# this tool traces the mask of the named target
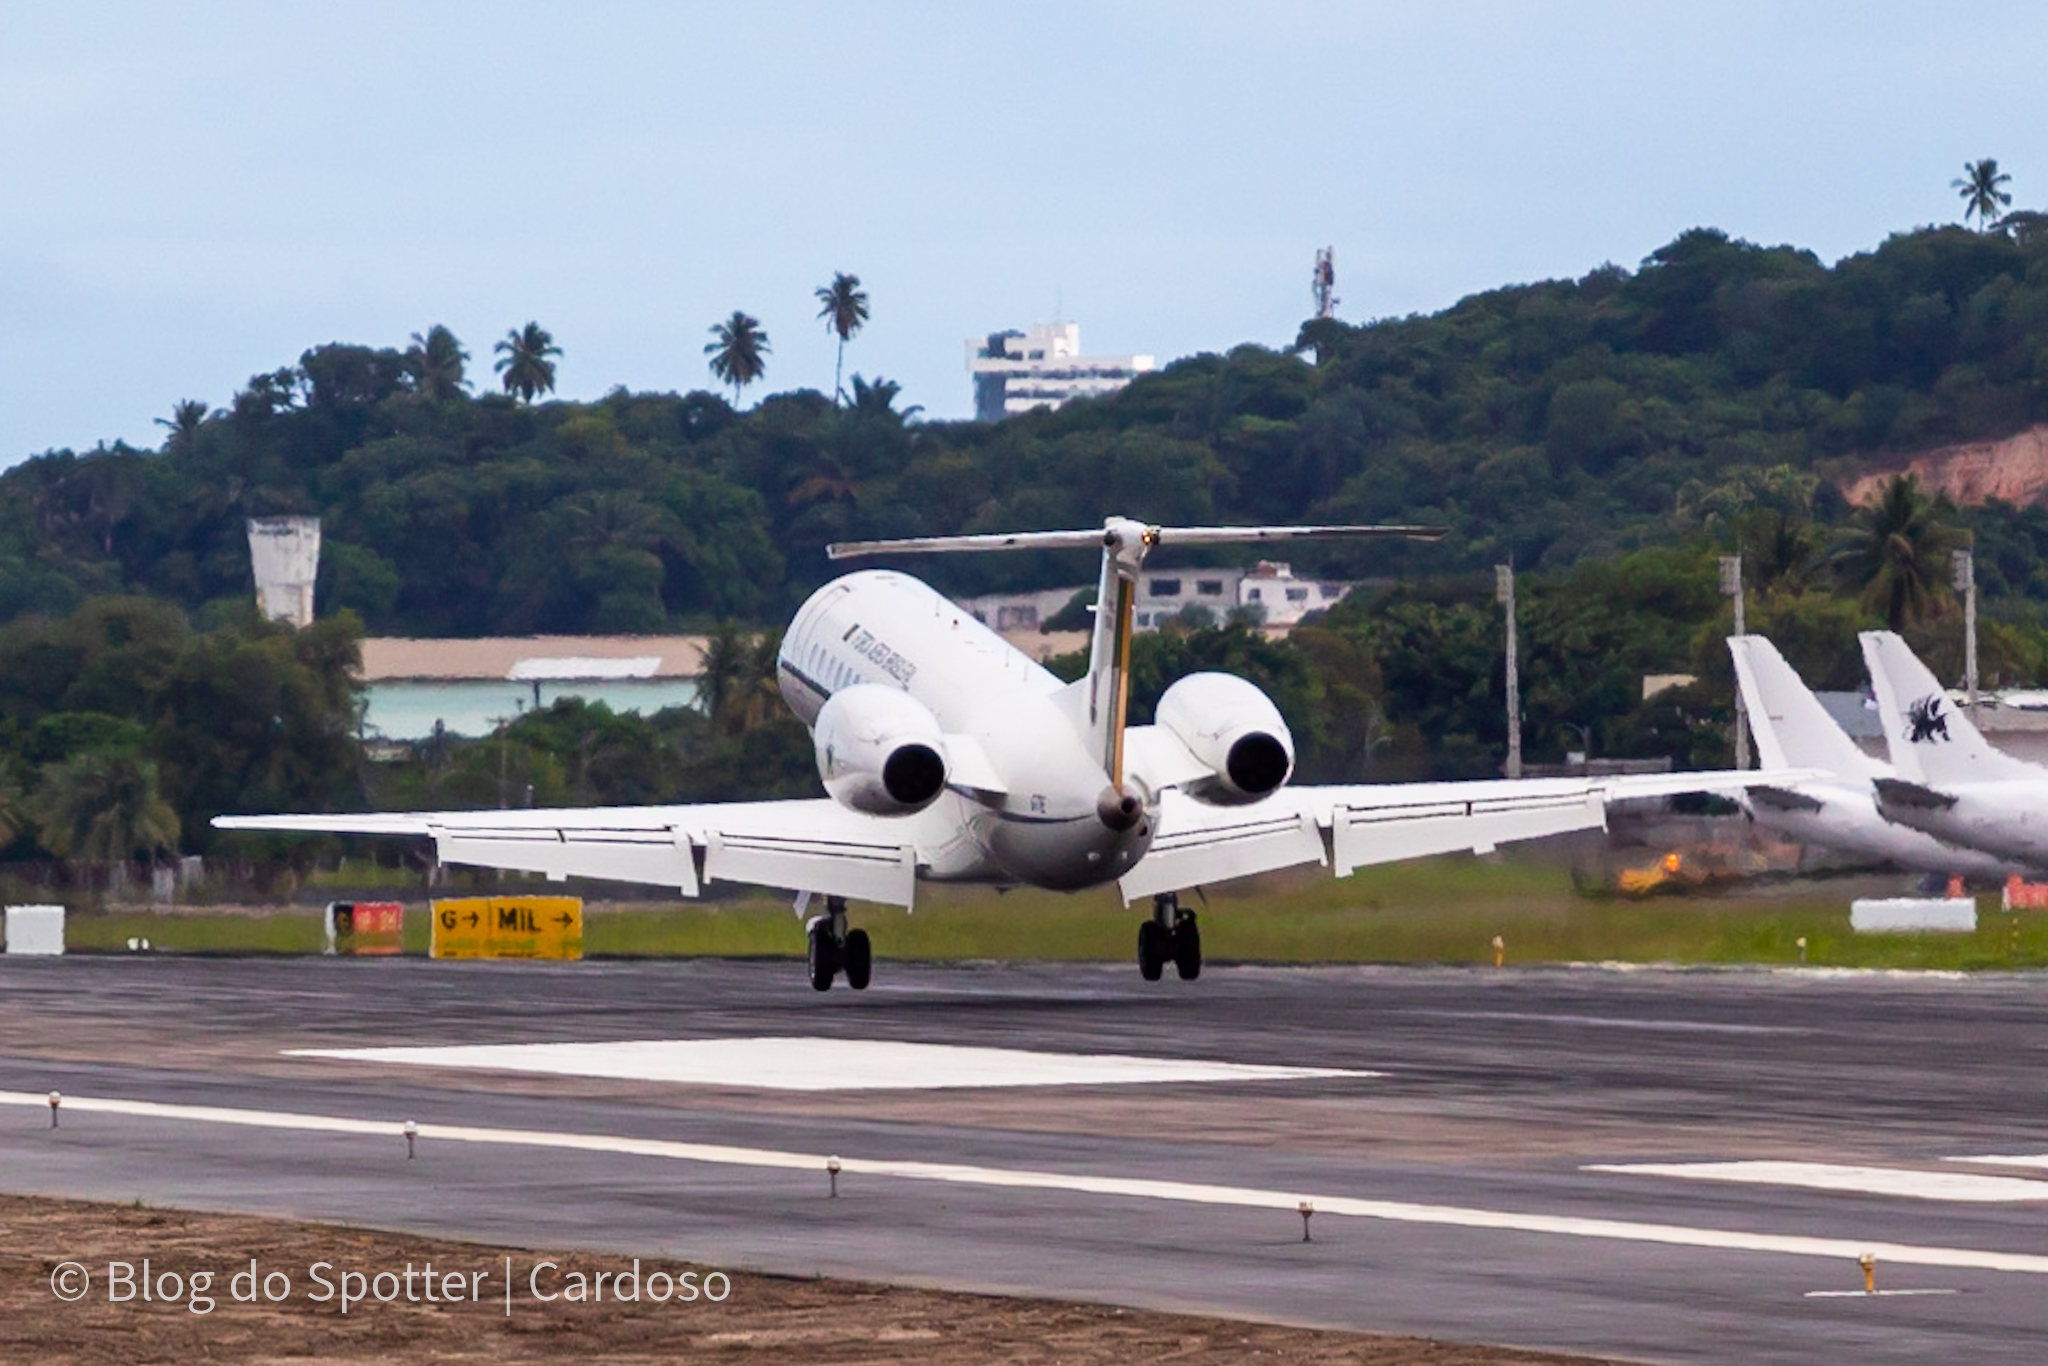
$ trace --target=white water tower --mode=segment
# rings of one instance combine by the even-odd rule
[[[313,622],[314,588],[320,553],[320,519],[308,517],[249,518],[247,525],[259,610],[264,616],[302,628]]]

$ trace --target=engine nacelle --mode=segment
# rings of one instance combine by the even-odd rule
[[[1280,788],[1291,774],[1295,757],[1291,733],[1271,700],[1253,684],[1234,675],[1208,672],[1189,675],[1170,685],[1156,707],[1155,722],[1182,742],[1200,762],[1215,774],[1214,779],[1189,789],[1192,794],[1217,803],[1235,804],[1255,801]]]
[[[833,694],[819,710],[813,732],[818,770],[829,795],[844,805],[871,815],[909,815],[930,806],[945,789],[947,778],[946,750],[938,721],[927,708],[905,691],[874,684],[855,684]]]

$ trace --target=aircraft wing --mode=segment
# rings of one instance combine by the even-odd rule
[[[1218,807],[1170,790],[1162,799],[1158,832],[1147,856],[1118,883],[1127,903],[1146,896],[1289,867],[1323,864],[1341,878],[1361,867],[1468,850],[1483,854],[1502,844],[1588,829],[1605,829],[1608,803],[1696,792],[1729,793],[1758,786],[1783,786],[1820,776],[1808,769],[1434,783],[1289,787],[1257,803]]]
[[[698,896],[704,884],[727,881],[819,893],[907,907],[913,904],[918,852],[912,821],[864,815],[823,799],[670,806],[336,815],[222,816],[213,822],[219,829],[427,837],[444,863],[538,872],[554,880],[577,876],[675,887],[685,896]]]

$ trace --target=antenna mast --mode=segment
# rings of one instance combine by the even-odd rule
[[[1340,301],[1334,293],[1335,280],[1333,247],[1323,247],[1316,252],[1312,289],[1316,307],[1315,318],[1320,319],[1331,319],[1335,317],[1335,308]]]

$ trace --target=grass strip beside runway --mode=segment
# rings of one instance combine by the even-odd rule
[[[1849,898],[1870,893],[1869,882],[1804,881],[1633,901],[1583,895],[1564,869],[1539,863],[1457,856],[1363,870],[1342,881],[1308,873],[1267,879],[1188,901],[1202,916],[1205,954],[1216,962],[1492,964],[1494,936],[1502,937],[1507,964],[1586,962],[1791,965],[1801,962],[1799,939],[1807,940],[1805,962],[1819,967],[1990,970],[2048,967],[2048,913],[2005,914],[1991,896],[1980,897],[1979,929],[1972,935],[1854,935],[1849,929]],[[1124,908],[1112,889],[1074,895],[935,886],[924,888],[915,913],[856,906],[855,921],[869,928],[883,957],[897,960],[1122,961],[1131,957],[1140,907]],[[763,894],[724,902],[589,902],[584,951],[591,956],[802,957],[804,938],[785,898]],[[319,953],[322,947],[320,914],[312,908],[243,907],[156,913],[132,910],[74,914],[67,936],[74,951],[123,952],[130,938],[147,938],[158,951],[233,953]],[[407,952],[426,952],[425,895],[412,892]]]

